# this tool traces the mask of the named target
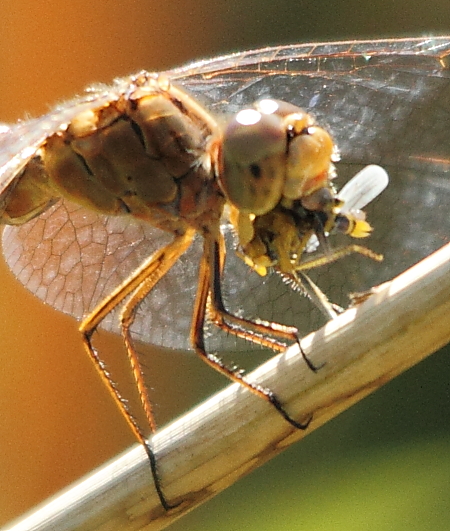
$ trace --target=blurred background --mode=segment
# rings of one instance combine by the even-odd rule
[[[63,2],[55,1],[5,0],[1,3],[0,62],[0,119],[6,122],[43,113],[55,102],[73,96],[91,82],[104,81],[142,69],[163,70],[196,59],[246,49],[291,42],[411,36],[450,33],[450,3],[440,0],[374,0],[367,4],[352,0],[259,0],[191,0],[154,1],[114,0]],[[362,530],[447,530],[450,507],[448,492],[450,484],[450,367],[446,351],[438,353],[370,397],[178,523],[170,529],[255,529]],[[41,303],[20,285],[6,267],[1,264],[0,323],[0,525],[17,516],[134,443],[132,437],[83,352],[76,322]],[[155,352],[152,361],[157,414],[161,425],[226,384],[193,356]],[[120,358],[121,339],[102,333],[102,346]]]

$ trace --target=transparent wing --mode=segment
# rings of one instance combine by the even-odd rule
[[[235,54],[193,64],[165,73],[177,84],[185,88],[215,114],[232,113],[257,99],[268,96],[289,101],[308,110],[330,129],[340,149],[341,161],[337,164],[339,188],[365,166],[375,163],[385,168],[390,178],[390,185],[367,209],[369,221],[375,230],[367,245],[386,256],[382,265],[356,255],[311,272],[311,276],[332,301],[345,306],[348,292],[364,290],[399,273],[449,240],[450,226],[448,207],[450,196],[450,72],[447,67],[450,48],[450,36],[436,39],[401,40],[285,46]],[[61,310],[81,318],[167,236],[136,222],[102,217],[62,202],[41,217],[20,228],[6,228],[3,245],[8,262],[19,279],[42,299]],[[286,288],[276,274],[262,279],[228,251],[224,289],[229,310],[251,317],[260,317],[298,326],[303,333],[323,323],[319,312],[300,296]],[[137,336],[144,341],[174,348],[186,348],[193,297],[195,293],[199,246],[195,245],[153,292],[140,310],[134,330]],[[97,105],[101,98],[109,99],[126,85],[124,78],[111,89],[99,87],[82,99],[75,100],[46,117],[14,126],[0,152],[3,182],[14,180],[20,166],[30,155],[26,149],[36,150],[46,135],[67,123],[83,106]],[[240,348],[232,338],[211,335],[209,347],[218,350]],[[113,315],[105,326],[115,330]],[[355,202],[367,201],[368,192]],[[329,243],[339,246],[341,241],[337,238]],[[43,128],[50,119],[50,129]]]

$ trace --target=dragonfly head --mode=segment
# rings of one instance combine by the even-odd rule
[[[265,98],[237,114],[224,129],[222,145],[219,150],[218,179],[232,210],[231,220],[238,234],[240,245],[240,255],[248,265],[264,276],[268,267],[274,267],[282,273],[290,274],[299,269],[304,252],[310,252],[320,245],[325,253],[331,254],[327,239],[330,232],[341,232],[356,238],[368,237],[372,229],[359,207],[359,203],[367,204],[357,197],[357,208],[353,208],[355,189],[361,194],[360,184],[363,180],[363,200],[366,183],[371,181],[371,177],[355,178],[355,184],[346,187],[341,198],[331,184],[335,174],[333,162],[337,160],[337,150],[329,133],[315,123],[314,119],[302,109],[288,103]],[[313,247],[312,240],[318,243]]]
[[[229,202],[240,211],[247,214],[263,215],[269,212],[284,199],[296,200],[306,196],[321,188],[328,182],[334,171],[332,161],[335,154],[335,148],[330,135],[322,128],[317,126],[313,118],[303,110],[291,104],[271,99],[257,101],[252,108],[244,109],[231,119],[224,130],[223,141],[219,156],[219,182]]]

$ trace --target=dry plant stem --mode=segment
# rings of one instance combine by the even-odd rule
[[[450,244],[390,282],[379,286],[368,300],[356,308],[347,311],[302,341],[302,348],[315,365],[327,364],[317,373],[312,373],[295,347],[273,358],[253,372],[248,378],[274,390],[289,413],[300,421],[314,414],[310,427],[304,432],[294,429],[268,404],[236,384],[230,386],[155,435],[153,441],[165,494],[171,503],[182,502],[175,510],[164,512],[155,493],[145,451],[139,447],[134,448],[45,504],[27,517],[8,528],[13,531],[48,530],[151,530],[162,529],[191,509],[210,498],[287,447],[450,341]]]

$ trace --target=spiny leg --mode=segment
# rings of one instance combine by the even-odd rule
[[[333,250],[330,254],[326,254],[312,259],[301,262],[293,267],[297,271],[304,271],[332,263],[350,254],[359,254],[377,261],[383,261],[383,256],[363,246],[356,244],[351,244],[339,249]]]
[[[319,308],[327,319],[333,319],[345,310],[341,307],[329,301],[328,297],[322,291],[305,272],[306,271],[332,263],[342,258],[347,255],[357,253],[377,261],[381,261],[384,257],[365,247],[356,244],[352,244],[333,251],[329,250],[323,255],[300,262],[300,258],[297,263],[293,265],[291,272],[277,271],[278,274],[290,285],[304,294]],[[328,243],[324,236],[323,235],[324,243]],[[316,235],[320,236],[319,231]]]
[[[383,260],[383,256],[374,252],[366,247],[355,244],[351,244],[318,257],[300,263],[295,266],[293,272],[289,273],[280,273],[280,275],[295,286],[298,286],[315,304],[322,312],[327,319],[333,319],[345,310],[341,307],[329,301],[328,297],[322,291],[305,272],[305,271],[326,265],[334,262],[350,254],[359,254],[377,261]]]
[[[213,238],[206,237],[204,250],[200,266],[198,289],[195,304],[190,338],[196,352],[208,365],[231,380],[240,384],[257,396],[271,403],[284,419],[297,429],[305,430],[311,421],[312,416],[304,423],[297,422],[290,417],[275,394],[270,390],[247,381],[238,370],[232,370],[225,365],[220,358],[207,352],[204,341],[204,331],[206,311],[208,304],[208,298],[211,294],[210,307],[213,303],[214,296],[211,291],[211,283],[215,276],[215,272],[220,274],[222,259],[219,252],[211,252],[211,248],[217,251],[220,247],[220,243]],[[272,329],[259,324],[237,318],[241,327],[247,326],[248,323],[254,325],[260,333],[274,333]],[[232,329],[232,333],[248,339],[253,333],[249,331],[241,335],[239,331]],[[254,341],[274,349],[273,344],[268,344],[265,339],[260,337]]]
[[[329,301],[328,297],[323,292],[311,279],[304,271],[296,271],[289,273],[284,273],[277,271],[277,272],[286,283],[292,288],[300,291],[304,295],[308,297],[323,314],[327,320],[331,320],[344,311],[341,307]]]
[[[120,393],[106,368],[105,364],[99,357],[97,351],[92,344],[92,336],[96,329],[104,318],[119,305],[131,294],[139,291],[141,285],[149,278],[155,279],[153,285],[162,277],[184,251],[189,247],[195,234],[195,230],[188,230],[184,235],[176,237],[172,243],[154,253],[119,286],[94,309],[81,323],[79,329],[82,334],[84,346],[98,373],[138,441],[143,445],[148,456],[156,490],[162,506],[166,510],[177,507],[168,503],[161,488],[161,483],[158,475],[155,455],[138,423],[129,410],[126,401]],[[129,351],[127,342],[127,351],[144,409],[148,419],[152,433],[155,428],[150,402],[146,391],[142,395],[143,383],[142,372],[135,351]],[[158,267],[163,267],[164,273],[158,275]]]
[[[147,296],[157,283],[173,266],[177,261],[186,251],[192,242],[192,238],[176,238],[172,243],[164,248],[162,253],[155,262],[153,271],[148,270],[148,275],[144,278],[139,286],[125,303],[121,311],[120,316],[121,329],[130,363],[137,386],[142,405],[152,432],[156,432],[156,425],[141,365],[135,348],[130,329],[135,319],[135,316],[140,304]]]
[[[211,299],[208,308],[208,318],[223,331],[265,347],[282,352],[286,349],[286,344],[281,341],[286,341],[297,344],[303,358],[308,366],[313,372],[317,372],[323,365],[315,366],[306,355],[301,346],[297,328],[280,324],[275,322],[263,321],[256,322],[234,315],[227,311],[222,299],[221,288],[221,282],[224,257],[224,249],[220,241],[211,241],[209,244],[209,251],[211,258]]]

